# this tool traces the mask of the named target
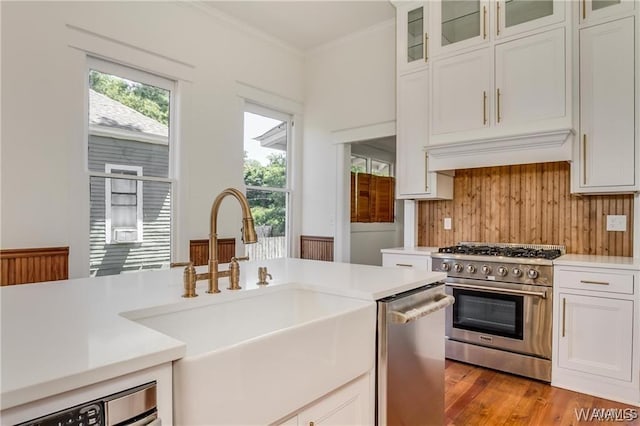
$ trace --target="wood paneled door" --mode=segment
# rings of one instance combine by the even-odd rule
[[[569,164],[565,162],[547,163],[457,170],[454,179],[454,199],[450,201],[420,201],[418,209],[418,246],[448,246],[462,241],[508,243],[543,244],[565,244],[568,253],[625,256],[632,256],[633,226],[633,194],[625,194],[577,196],[570,193],[570,174]],[[606,231],[606,215],[627,215],[627,231]],[[445,231],[443,225],[444,218],[452,218],[453,228]]]

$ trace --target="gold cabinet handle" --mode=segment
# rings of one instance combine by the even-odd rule
[[[486,6],[483,6],[483,39],[486,39],[487,35],[486,28],[486,19],[487,11]]]
[[[428,153],[425,153],[425,192],[428,193],[430,192],[429,187],[429,157]]]
[[[401,267],[408,267],[410,268],[414,266],[410,264],[396,263],[396,266]]]
[[[565,337],[566,333],[566,320],[565,322],[566,314],[566,298],[563,298],[562,301],[562,337]]]
[[[590,285],[590,284],[603,285],[610,285],[610,283],[609,282],[597,281],[581,280],[580,283]]]
[[[483,125],[486,125],[487,123],[487,96],[486,91],[483,91]]]
[[[500,5],[499,0],[496,4],[496,35],[499,36],[500,34]]]
[[[428,42],[429,38],[427,33],[425,33],[424,38],[424,59],[426,63],[428,59]]]
[[[496,90],[496,101],[497,119],[497,123],[500,123],[502,118],[501,115],[501,93],[499,88],[497,89]]]
[[[586,20],[586,0],[583,0],[582,3],[582,19],[585,20]]]
[[[583,133],[582,148],[582,162],[583,185],[587,185],[587,135]]]

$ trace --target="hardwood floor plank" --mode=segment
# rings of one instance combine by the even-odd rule
[[[619,410],[630,409],[640,414],[640,408],[554,387],[546,383],[450,360],[445,361],[445,424],[458,426],[481,425],[537,426],[558,425],[565,426],[590,425],[594,424],[640,426],[640,419],[629,421],[586,421],[578,418],[577,412],[595,409],[615,409]]]

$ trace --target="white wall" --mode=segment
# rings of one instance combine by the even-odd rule
[[[332,133],[341,130],[387,122],[395,120],[395,25],[392,20],[381,25],[341,40],[309,53],[305,65],[305,121],[303,163],[303,208],[302,233],[311,235],[334,236],[336,232],[335,220],[337,191],[336,148]]]
[[[181,84],[179,113],[181,153],[180,165],[182,179],[178,182],[179,208],[176,260],[188,258],[188,239],[207,237],[209,232],[209,209],[214,196],[227,186],[242,187],[242,104],[236,93],[236,80],[288,99],[301,102],[303,97],[303,57],[294,51],[231,25],[188,5],[157,2],[1,2],[2,85],[0,248],[70,246],[70,276],[75,277],[88,275],[88,240],[89,218],[88,181],[85,162],[85,52],[70,46],[69,24],[103,36],[102,40],[141,53],[130,58],[133,65],[144,66],[145,58],[185,65],[192,81]],[[223,204],[218,232],[222,236],[237,236],[240,225],[234,216],[240,211],[229,201]]]

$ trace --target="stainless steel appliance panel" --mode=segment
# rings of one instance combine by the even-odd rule
[[[382,300],[378,304],[377,425],[442,425],[444,421],[444,361],[445,353],[444,342],[445,308],[453,302],[453,298],[445,294],[443,284],[432,287],[427,287]]]

